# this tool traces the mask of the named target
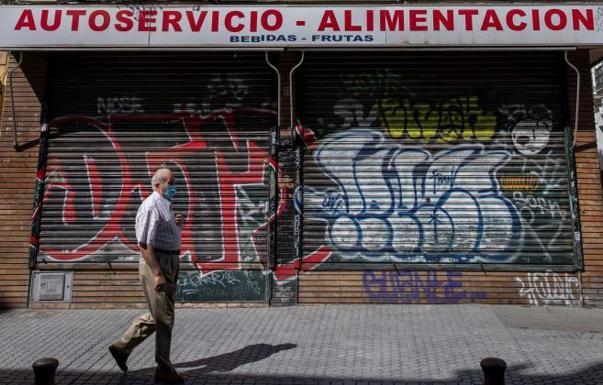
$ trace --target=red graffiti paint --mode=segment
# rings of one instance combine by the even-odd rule
[[[92,149],[75,155],[70,154],[66,164],[55,154],[50,157],[46,171],[45,203],[50,199],[56,200],[63,195],[62,212],[46,214],[62,220],[64,230],[77,234],[77,240],[68,247],[45,238],[42,230],[41,255],[56,261],[69,262],[84,261],[101,251],[110,242],[119,241],[134,253],[138,252],[133,229],[133,214],[138,205],[152,192],[148,181],[155,170],[167,162],[177,168],[179,193],[187,205],[183,213],[187,219],[182,228],[182,254],[186,254],[201,272],[242,269],[251,261],[242,254],[241,226],[237,205],[237,189],[241,186],[263,186],[269,180],[267,172],[283,173],[268,152],[267,139],[263,146],[244,137],[240,117],[261,115],[273,120],[276,114],[267,110],[244,108],[236,111],[221,110],[204,117],[182,113],[159,115],[110,115],[105,121],[83,116],[71,116],[54,119],[49,126],[59,130],[75,125],[84,126],[96,133],[96,142],[104,142],[102,149]],[[151,146],[133,156],[127,142],[120,142],[119,126],[134,123],[144,125],[148,122],[181,122],[188,139],[173,145]],[[267,235],[273,222],[286,211],[290,186],[281,186],[278,191],[279,203],[274,213],[263,219],[251,233],[249,242],[258,261],[267,267]],[[277,264],[274,274],[279,282],[295,279],[299,270],[311,270],[328,259],[332,252],[326,245],[300,260]],[[203,233],[195,219],[203,209],[219,218],[213,231],[222,236],[221,254],[210,259],[201,254]],[[193,167],[199,167],[199,157],[205,157],[204,167],[208,166],[207,159],[212,157],[214,168],[208,181],[199,181]],[[222,138],[229,138],[218,146],[210,136],[216,122],[223,124]],[[82,219],[92,223],[86,240],[79,241],[83,236],[79,227]],[[299,128],[302,137],[310,146],[315,141],[311,130]],[[202,199],[209,187],[216,189],[216,199]],[[79,171],[72,168],[77,158],[82,165]],[[109,205],[107,194],[117,194]],[[232,162],[233,155],[237,159],[236,168]],[[79,183],[77,188],[71,181]]]
[[[120,195],[117,203],[113,209],[110,219],[104,223],[103,227],[95,236],[73,249],[60,248],[46,244],[41,245],[41,251],[53,259],[59,261],[79,261],[84,260],[90,255],[97,251],[110,241],[116,238],[134,251],[136,247],[136,241],[127,238],[120,226],[120,222],[130,198],[125,188],[130,174],[127,162],[119,150],[119,146],[111,136],[109,126],[93,118],[77,116],[72,116],[57,119],[50,123],[50,127],[58,127],[71,124],[87,124],[100,130],[115,151],[118,161],[123,182]],[[71,224],[76,221],[77,213],[75,207],[75,188],[66,182],[70,178],[65,173],[69,170],[59,162],[49,157],[49,167],[46,172],[47,182],[43,200],[43,207],[53,190],[60,189],[64,190],[65,196],[62,217],[64,223]],[[88,176],[90,180],[97,184],[99,179],[93,170],[92,179]],[[97,186],[95,193],[98,199],[99,190]]]
[[[86,214],[81,211],[88,209],[92,218],[99,219],[105,190],[119,188],[119,195],[109,217],[104,220],[100,229],[86,241],[71,248],[59,248],[48,242],[42,242],[41,251],[50,258],[60,261],[82,261],[102,248],[107,242],[117,239],[133,251],[137,251],[135,239],[124,227],[124,221],[134,220],[126,217],[128,207],[136,206],[151,193],[148,183],[153,172],[165,162],[175,163],[183,177],[183,194],[187,195],[188,206],[186,214],[189,219],[199,207],[199,191],[197,191],[185,158],[189,160],[200,154],[215,153],[215,170],[220,199],[217,203],[216,212],[221,218],[221,233],[226,240],[223,255],[215,261],[208,262],[198,259],[194,249],[183,251],[190,253],[192,261],[197,263],[204,270],[231,268],[241,268],[236,211],[231,202],[236,202],[235,187],[251,183],[260,184],[264,181],[264,170],[270,159],[267,150],[251,141],[243,142],[237,130],[235,113],[231,111],[218,111],[208,116],[196,117],[185,114],[122,116],[112,114],[106,123],[89,117],[73,116],[55,119],[49,126],[57,128],[78,124],[88,125],[99,131],[109,145],[119,167],[120,181],[116,187],[113,175],[103,175],[103,171],[94,157],[94,149],[82,155],[89,188],[87,206],[76,207],[76,193],[83,193],[68,183],[71,178],[76,180],[79,175],[69,175],[71,169],[58,159],[50,158],[46,174],[47,178],[44,201],[52,194],[64,193],[65,197],[61,217],[65,224],[75,224],[79,216]],[[186,128],[190,141],[179,146],[160,148],[150,148],[143,157],[147,169],[144,177],[135,177],[132,172],[132,159],[127,157],[112,126],[126,122],[175,121],[181,120]],[[225,159],[226,154],[219,148],[210,148],[204,134],[205,126],[217,119],[223,121],[232,142],[230,148],[239,151],[242,145],[246,145],[248,169],[243,172],[232,170]],[[183,245],[194,244],[192,222],[187,220],[182,233]],[[244,109],[237,111],[237,115],[264,115],[269,117],[275,114],[267,110]],[[105,149],[103,155],[109,150]]]
[[[87,170],[88,179],[90,187],[91,192],[92,206],[93,216],[98,217],[101,211],[101,207],[103,188],[102,177],[100,173],[96,163],[94,159],[89,157],[85,157],[85,162]]]

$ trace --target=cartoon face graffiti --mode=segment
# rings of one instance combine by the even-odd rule
[[[547,119],[538,120],[534,119],[524,119],[516,123],[511,130],[511,136],[516,149],[521,153],[525,155],[533,155],[537,154],[546,147],[549,142],[551,130],[553,125],[552,121]]]

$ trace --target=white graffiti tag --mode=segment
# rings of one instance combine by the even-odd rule
[[[377,261],[436,261],[447,262],[470,261],[509,261],[514,257],[513,246],[521,241],[521,221],[514,205],[501,194],[495,174],[508,160],[511,154],[502,150],[487,150],[480,144],[460,145],[432,154],[423,149],[408,147],[384,139],[380,132],[363,129],[352,129],[324,138],[314,154],[315,163],[338,187],[321,192],[311,188],[304,188],[304,209],[307,215],[326,222],[326,239],[341,258]]]
[[[515,281],[522,285],[519,289],[519,294],[522,298],[526,298],[529,304],[537,306],[542,305],[554,305],[577,306],[581,305],[582,301],[581,286],[577,277],[566,273],[563,275],[548,270],[544,273],[528,273],[525,280],[519,277],[515,277]]]
[[[98,115],[113,114],[133,114],[144,113],[144,109],[142,107],[143,99],[138,97],[106,97],[108,98],[98,97],[97,100],[97,111]]]

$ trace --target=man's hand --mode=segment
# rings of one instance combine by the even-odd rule
[[[162,272],[161,271],[153,275],[153,277],[155,286],[155,291],[160,292],[165,291],[166,284],[167,282]]]
[[[175,216],[175,221],[178,226],[181,226],[184,222],[184,215],[181,213],[176,213]]]

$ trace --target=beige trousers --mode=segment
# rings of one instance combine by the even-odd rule
[[[179,269],[179,260],[178,255],[172,254],[170,255],[156,252],[155,255],[167,282],[165,291],[160,292],[156,291],[152,272],[149,266],[140,257],[139,270],[140,279],[150,312],[142,315],[133,321],[129,328],[115,344],[121,350],[128,354],[148,337],[156,331],[156,341],[155,358],[158,365],[163,368],[174,370],[170,358],[170,352],[173,326],[174,322],[174,300]]]

